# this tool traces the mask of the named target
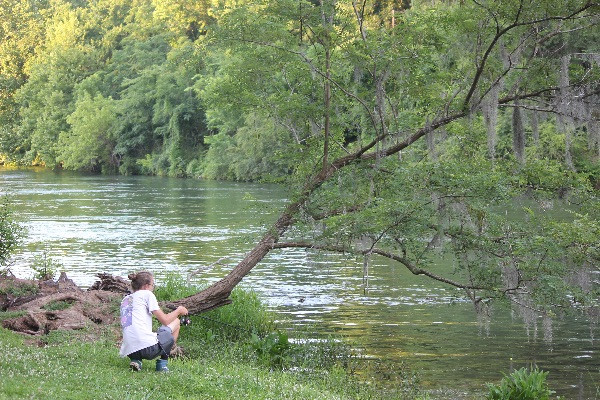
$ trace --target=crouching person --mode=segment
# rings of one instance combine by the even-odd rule
[[[154,288],[154,278],[150,272],[144,272],[133,273],[128,276],[131,281],[133,292],[122,300],[120,310],[123,339],[120,351],[122,357],[128,356],[131,361],[130,368],[134,371],[141,371],[143,359],[151,360],[156,358],[156,371],[168,371],[167,363],[170,352],[178,337],[180,328],[179,316],[188,314],[188,310],[182,306],[171,312],[166,314],[159,308],[157,300],[153,292]],[[152,315],[154,315],[162,325],[155,334],[152,330]]]

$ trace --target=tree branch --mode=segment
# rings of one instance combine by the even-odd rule
[[[343,246],[329,245],[324,245],[307,242],[282,242],[273,244],[273,249],[292,248],[302,248],[329,251],[343,253],[352,253],[365,255],[368,254],[377,254],[401,263],[414,275],[423,275],[440,282],[445,283],[460,289],[479,290],[491,290],[488,288],[463,284],[419,268],[412,264],[407,258],[396,255],[381,249],[374,248],[362,251],[353,250]]]
[[[484,70],[488,59],[492,51],[496,45],[499,39],[511,30],[518,27],[537,24],[545,22],[556,21],[565,21],[571,19],[597,4],[590,1],[588,1],[585,5],[567,16],[552,16],[529,21],[519,22],[517,18],[513,23],[501,30],[497,31],[487,48],[477,69],[469,91],[463,102],[463,110],[469,110],[468,106],[478,85],[479,81]],[[517,17],[520,13],[522,9],[520,6]]]

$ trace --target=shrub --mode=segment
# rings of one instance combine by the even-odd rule
[[[42,256],[35,256],[31,267],[35,272],[34,279],[43,280],[50,280],[54,278],[62,266],[60,262],[54,260],[48,256],[45,250]]]
[[[243,339],[249,339],[253,332],[262,337],[274,331],[275,327],[275,314],[269,311],[256,292],[245,289],[235,288],[231,294],[232,304],[210,311],[203,315],[206,317],[204,321],[208,328],[212,327],[219,330],[228,340],[235,341]]]
[[[290,361],[290,356],[293,350],[293,346],[289,341],[287,333],[281,332],[273,332],[262,339],[255,334],[253,334],[250,341],[250,345],[256,353],[260,361],[271,369],[276,369],[281,370],[287,367]]]
[[[171,301],[176,300],[193,295],[194,294],[201,290],[201,287],[193,285],[187,284],[185,278],[178,274],[174,273],[167,273],[165,277],[161,278],[154,290],[155,295],[159,301]]]
[[[489,400],[548,400],[554,392],[548,388],[546,380],[548,373],[540,370],[536,367],[535,369],[520,368],[509,375],[505,375],[499,385],[489,384],[487,386],[489,391],[486,398]]]
[[[4,197],[0,202],[0,267],[5,266],[10,256],[19,243],[23,233],[23,228],[18,223],[14,221],[8,198]]]

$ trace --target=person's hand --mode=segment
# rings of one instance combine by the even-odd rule
[[[179,315],[187,315],[188,313],[188,309],[183,306],[178,306],[177,310]]]

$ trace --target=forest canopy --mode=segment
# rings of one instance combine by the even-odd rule
[[[223,1],[149,0],[124,1],[114,0],[74,1],[8,0],[0,5],[0,161],[93,172],[201,177],[213,179],[280,181],[290,176],[298,166],[297,157],[304,158],[303,148],[321,132],[323,79],[313,64],[323,55],[322,34],[330,41],[332,96],[339,98],[345,90],[358,96],[376,87],[398,123],[385,129],[401,132],[420,120],[435,118],[430,113],[454,96],[468,95],[470,137],[487,135],[488,158],[522,162],[528,157],[527,173],[532,174],[542,158],[552,163],[551,169],[584,171],[595,185],[599,184],[598,156],[600,149],[597,101],[598,47],[597,26],[579,26],[577,16],[535,33],[538,43],[530,46],[531,25],[517,26],[486,55],[485,40],[492,38],[494,23],[500,28],[510,22],[501,15],[514,3],[426,1],[415,2],[389,1],[331,3],[338,11],[330,34],[311,24],[319,8],[316,2],[293,1],[268,4]],[[364,104],[349,104],[349,100],[338,102],[332,115],[333,137],[343,149],[369,137],[373,121]],[[532,102],[525,96],[520,105],[498,103],[498,98],[544,84],[552,90]],[[341,19],[362,12],[360,34],[369,35],[369,43],[351,35]],[[378,51],[385,74],[376,82],[370,77],[365,58]],[[466,74],[483,56],[487,59],[476,86],[461,89]],[[546,12],[552,2],[523,1],[523,12]],[[426,143],[433,155],[449,145],[446,140],[430,138]],[[578,102],[560,100],[570,91],[579,91]],[[545,176],[530,176],[532,180],[546,180]],[[526,70],[528,74],[514,73],[514,69]]]
[[[253,2],[117,0],[67,1],[9,0],[0,5],[0,152],[3,162],[96,172],[201,177],[212,179],[255,180],[281,180],[293,173],[304,146],[322,130],[320,95],[323,83],[314,65],[324,47],[317,36],[327,34],[332,54],[330,76],[334,85],[332,97],[347,89],[359,95],[375,85],[401,125],[386,127],[401,132],[423,117],[432,119],[431,111],[459,93],[462,75],[483,56],[487,66],[479,71],[481,83],[468,89],[471,135],[487,135],[488,159],[515,159],[521,164],[529,153],[529,170],[542,157],[552,162],[552,168],[585,171],[598,186],[600,141],[597,104],[598,42],[597,26],[578,26],[578,15],[536,33],[539,43],[529,48],[530,25],[516,26],[517,35],[504,36],[487,55],[484,40],[509,21],[502,19],[513,3],[426,1],[416,2],[388,1],[331,3],[338,11],[332,32],[316,31],[310,20],[318,11],[317,2],[276,2],[271,5]],[[360,105],[348,105],[348,100],[336,104],[334,138],[342,148],[369,137],[372,116]],[[530,87],[544,83],[553,91],[534,102],[523,100],[520,105],[498,103],[499,96],[517,92],[523,79],[531,80]],[[377,49],[368,47],[379,46],[386,75],[374,82],[361,59]],[[368,43],[343,31],[342,15],[360,12],[361,34],[370,35]],[[551,10],[550,2],[523,1],[523,14],[536,8]],[[578,102],[560,100],[570,91],[579,91]],[[557,25],[574,30],[565,36]],[[426,142],[431,150],[440,139]],[[516,69],[527,69],[527,75],[512,72]]]
[[[510,300],[524,311],[543,309],[547,315],[573,306],[590,311],[597,306],[600,251],[600,161],[600,4],[587,0],[336,1],[132,0],[6,0],[0,7],[0,152],[3,162],[93,172],[284,182],[290,187],[290,203],[265,235],[210,296],[223,297],[270,251],[291,247],[359,254],[367,266],[371,256],[388,257],[409,270],[463,290],[480,310],[492,299]],[[433,259],[447,256],[456,268],[452,277],[437,274]]]

